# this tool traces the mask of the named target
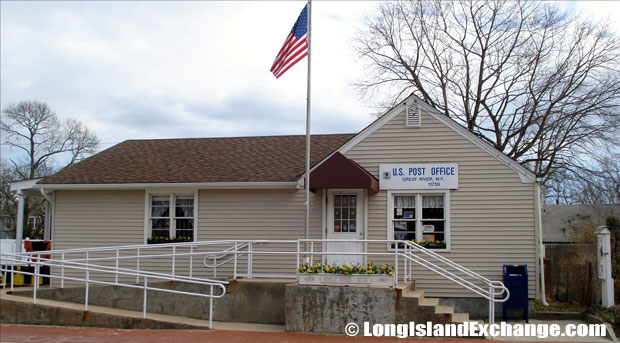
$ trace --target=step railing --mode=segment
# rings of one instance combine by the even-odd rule
[[[502,303],[507,301],[510,296],[510,290],[500,281],[493,281],[458,264],[451,260],[444,257],[431,250],[425,248],[414,242],[406,241],[406,252],[412,259],[419,258],[417,262],[427,269],[443,276],[480,295],[484,298],[488,300],[489,304],[489,324],[494,324],[495,310],[495,303]],[[469,282],[462,284],[458,281],[464,279],[453,274],[440,267],[438,267],[434,264],[424,266],[423,263],[431,263],[426,260],[412,253],[412,251],[420,253],[439,262],[443,263],[464,274],[480,282],[486,286],[487,290]],[[457,278],[452,280],[451,276]]]
[[[164,273],[169,278],[192,278],[195,273],[194,261],[201,258],[204,269],[197,271],[205,274],[211,269],[214,278],[224,276],[236,278],[284,277],[291,278],[296,277],[295,268],[291,268],[282,273],[255,272],[255,265],[264,270],[264,264],[271,263],[254,257],[271,256],[290,257],[282,260],[293,264],[291,258],[296,259],[296,267],[303,262],[313,262],[316,257],[322,262],[329,256],[352,256],[359,255],[363,260],[376,258],[394,260],[395,284],[401,281],[407,282],[413,279],[413,264],[417,265],[474,293],[489,302],[489,322],[494,323],[495,303],[506,302],[511,294],[501,281],[493,281],[433,251],[410,241],[392,240],[350,240],[300,239],[298,240],[226,240],[161,244],[117,246],[109,247],[57,250],[19,254],[23,258],[32,258],[32,255],[50,255],[55,262],[54,267],[60,270],[61,287],[64,287],[64,269],[71,263],[84,263],[90,266],[102,267],[106,263],[114,264],[112,269],[121,271],[120,264],[135,264],[136,282],[143,276],[151,274],[145,270],[147,262],[153,261],[170,260],[170,273]],[[347,243],[364,245],[359,251],[333,251],[326,246],[331,243]],[[178,263],[183,267],[185,262],[189,262],[188,268],[178,268]],[[212,279],[199,279],[206,282],[218,282]],[[116,273],[115,278],[116,284],[120,274]],[[164,265],[158,261],[157,266]],[[189,273],[185,277],[182,272]],[[243,272],[240,268],[248,270]]]
[[[244,248],[248,249],[248,253],[251,248],[251,243],[242,243],[240,244],[235,242],[233,247],[226,249],[221,253],[211,254],[205,256],[203,260],[203,265],[208,268],[213,268],[213,277],[217,277],[217,268],[223,266],[229,262],[233,261],[234,265],[233,270],[233,279],[237,279],[237,268],[239,251],[244,249]],[[247,276],[250,277],[251,273],[250,269],[251,267],[251,253],[246,254],[248,259],[247,263],[248,271]],[[208,260],[212,260],[211,264],[209,264]],[[228,256],[233,255],[232,258]]]
[[[49,255],[48,251],[25,255],[21,254],[11,254],[3,253],[0,257],[0,273],[4,273],[5,277],[10,274],[10,290],[14,291],[14,279],[16,274],[33,276],[33,303],[37,304],[37,295],[41,278],[57,279],[85,283],[84,311],[88,311],[90,290],[91,284],[116,286],[143,290],[143,303],[142,314],[143,318],[147,318],[147,291],[153,291],[209,298],[209,328],[212,328],[213,306],[213,299],[223,297],[226,293],[225,281],[210,280],[184,276],[114,267],[82,262],[57,260],[42,257],[42,255]],[[173,281],[209,287],[209,293],[204,293],[157,287],[152,286],[153,281]],[[58,268],[63,270],[62,275],[46,274],[41,273],[41,267]],[[115,282],[92,278],[91,273],[99,273],[105,275],[114,275]],[[136,277],[139,282],[132,284],[119,282],[118,275]],[[84,273],[84,277],[64,275],[65,269]],[[33,267],[34,271],[16,270],[17,266],[23,267],[28,266]]]

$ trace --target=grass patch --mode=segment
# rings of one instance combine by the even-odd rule
[[[549,306],[544,306],[540,300],[536,300],[535,305],[535,311],[540,313],[549,312],[577,312],[581,313],[586,312],[587,308],[584,306],[577,303],[566,303],[554,301],[549,301]]]

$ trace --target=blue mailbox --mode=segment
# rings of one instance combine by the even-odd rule
[[[510,296],[508,300],[503,303],[503,311],[504,321],[507,321],[508,308],[523,308],[526,322],[529,322],[528,293],[528,272],[527,265],[503,265],[503,282],[510,292]]]

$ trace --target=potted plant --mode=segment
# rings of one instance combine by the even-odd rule
[[[172,238],[161,236],[155,236],[157,237],[152,237],[147,239],[147,244],[164,244],[173,243],[190,242],[192,241],[191,237],[184,237],[184,236]]]
[[[297,276],[298,284],[303,285],[334,285],[381,286],[396,286],[396,281],[394,275],[394,267],[386,264],[380,265],[376,265],[370,261],[365,265],[354,265],[353,263],[340,265],[331,265],[319,263],[314,264],[306,263],[301,265],[297,270]]]
[[[439,240],[425,240],[417,241],[413,240],[413,242],[425,248],[430,249],[444,249],[446,248],[446,244],[445,240],[437,241]]]

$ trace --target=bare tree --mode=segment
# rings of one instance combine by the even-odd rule
[[[14,159],[10,159],[14,169],[22,179],[30,179],[47,175],[52,167],[51,162],[53,157],[63,154],[69,154],[69,164],[73,164],[88,155],[96,151],[99,141],[95,134],[76,119],[60,120],[47,104],[36,101],[22,101],[16,104],[9,104],[4,110],[5,117],[1,125],[4,139],[4,143],[25,152],[27,157],[25,163]]]
[[[587,167],[577,161],[568,163],[569,168],[562,168],[548,178],[546,193],[547,202],[559,204],[620,204],[620,153],[612,151],[609,149],[602,149],[589,155]]]
[[[361,58],[367,62],[366,74],[358,86],[362,95],[369,97],[378,94],[387,101],[381,105],[391,106],[413,92],[445,115],[455,120],[496,148],[542,177],[552,174],[605,141],[617,141],[617,133],[620,128],[620,42],[607,26],[567,15],[554,4],[541,1],[417,1],[380,2],[376,15],[368,19],[366,27],[357,32],[356,48]]]
[[[20,175],[15,168],[10,165],[4,160],[0,160],[0,218],[8,228],[13,230],[7,233],[14,238],[17,214],[17,198],[15,192],[10,191],[10,182],[20,179]],[[24,223],[28,223],[28,218],[31,216],[42,218],[45,214],[42,199],[30,197],[27,197],[24,206]],[[24,225],[24,236],[34,238],[43,238],[43,221],[40,221],[38,227],[33,227],[29,225]]]
[[[3,111],[4,116],[0,126],[2,134],[3,143],[25,153],[25,158],[13,158],[0,161],[0,213],[11,226],[15,228],[15,217],[17,213],[17,200],[14,192],[10,192],[10,182],[18,180],[29,179],[50,175],[56,170],[55,159],[65,161],[70,165],[95,152],[99,142],[97,136],[80,122],[75,119],[60,120],[57,115],[44,103],[36,101],[23,101],[16,104],[9,104]],[[30,216],[41,217],[45,214],[42,199],[26,197],[24,213],[24,223]],[[36,238],[41,238],[43,231],[42,220],[38,227],[24,226],[24,235]]]
[[[16,211],[17,205],[17,200],[10,190],[10,182],[16,179],[18,176],[8,164],[5,160],[0,160],[0,220],[3,220],[7,226],[14,228],[15,226]]]

